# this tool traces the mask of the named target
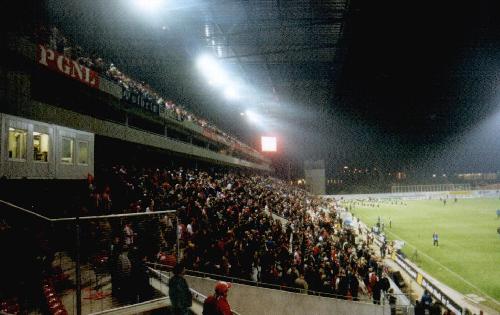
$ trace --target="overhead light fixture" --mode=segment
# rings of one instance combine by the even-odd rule
[[[239,98],[239,95],[237,90],[233,87],[228,87],[224,90],[224,94],[227,99],[231,100],[235,100]]]
[[[229,78],[225,72],[214,58],[208,55],[203,55],[198,58],[196,63],[198,68],[202,72],[204,76],[208,78],[208,82],[210,85],[219,86],[224,85],[229,83]]]
[[[245,113],[245,114],[250,122],[257,123],[258,123],[260,119],[259,120],[259,115],[254,112],[250,110],[246,110]]]
[[[134,0],[135,4],[138,9],[152,13],[161,8],[161,7],[165,1],[166,0]]]

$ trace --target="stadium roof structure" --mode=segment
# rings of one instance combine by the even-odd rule
[[[254,1],[155,1],[163,5],[148,13],[132,6],[134,1],[93,1],[47,0],[47,14],[50,24],[55,24],[69,37],[86,49],[114,62],[119,68],[132,77],[145,82],[180,105],[184,105],[202,117],[206,117],[220,127],[240,137],[245,137],[245,131],[241,123],[231,124],[250,106],[268,117],[273,117],[292,124],[312,124],[303,120],[318,106],[325,106],[332,100],[335,82],[340,72],[343,52],[341,43],[349,8],[349,0],[299,1],[264,0]],[[225,100],[222,93],[214,91],[195,68],[196,58],[205,53],[212,54],[237,81],[242,82],[251,98],[243,99],[238,105]]]

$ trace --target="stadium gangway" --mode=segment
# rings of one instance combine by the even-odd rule
[[[158,309],[166,308],[171,305],[170,301],[168,297],[163,297],[156,299],[147,301],[130,305],[114,308],[106,310],[99,312],[91,313],[88,315],[129,315],[138,314]],[[202,313],[194,312],[197,315]]]
[[[214,274],[185,269],[185,274],[189,276],[224,281],[237,284],[240,284],[277,290],[298,293],[306,293],[304,289],[262,282],[257,282],[250,280]],[[310,295],[346,300],[351,297],[336,294],[314,291],[308,289],[306,294]],[[165,273],[170,271],[164,269],[171,269],[171,266],[167,266],[162,264],[148,262],[148,265],[154,267],[149,267],[152,272],[153,270],[156,274],[160,274],[164,277],[168,277]],[[370,297],[358,296],[358,301],[351,301],[354,303],[358,302],[365,303],[374,303]],[[384,298],[381,303],[387,303]]]
[[[186,275],[214,280],[221,280],[237,284],[242,284],[260,287],[262,288],[306,294],[303,290],[296,288],[289,287],[253,281],[231,277],[226,277],[218,275],[206,273],[202,273],[190,270],[186,270]],[[394,296],[396,296],[397,301],[395,306],[396,314],[403,315],[413,315],[414,306],[410,302],[407,296],[399,290],[395,290]],[[338,295],[308,290],[307,295],[326,297],[336,299],[348,300],[351,297],[345,297]],[[161,271],[155,268],[149,267],[150,272],[165,282],[168,282],[169,276],[166,274],[170,271]],[[193,289],[190,289],[193,294],[193,301],[196,301],[201,304],[205,298],[205,296]],[[367,298],[360,297],[359,301],[349,301],[352,303],[364,303],[373,304],[372,298],[365,297]],[[156,284],[152,284],[156,289],[162,292],[166,289],[164,283],[162,288],[158,281]],[[387,297],[382,294],[381,305],[388,305]],[[147,263],[151,266],[154,265],[170,269],[172,267],[154,263]],[[233,315],[238,315],[238,313],[233,310]],[[391,287],[395,284],[391,281]]]
[[[148,266],[149,271],[153,274],[150,278],[150,283],[152,287],[164,294],[168,297],[168,286],[169,276],[162,272],[154,269]],[[203,310],[203,303],[207,297],[201,293],[191,288],[190,288],[193,298],[193,304],[191,310],[193,313],[201,315]],[[235,311],[232,310],[232,315],[242,315]],[[123,315],[121,314],[115,314],[118,315]]]

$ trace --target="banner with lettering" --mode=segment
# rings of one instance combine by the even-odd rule
[[[55,51],[40,44],[37,45],[36,55],[37,63],[50,69],[79,81],[94,88],[99,88],[99,77],[98,73],[85,66],[80,64],[76,61],[69,58]]]

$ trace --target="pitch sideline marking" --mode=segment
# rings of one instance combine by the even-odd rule
[[[446,270],[472,287],[495,303],[495,304],[500,305],[500,302],[499,302],[494,298],[485,293],[480,289],[461,276],[450,269],[421,250],[420,252],[430,260],[442,267]],[[398,235],[393,232],[389,231],[388,231],[391,234],[395,236],[399,239],[403,239]],[[416,249],[419,248],[409,242],[405,241],[405,243],[409,244]],[[464,294],[461,295],[465,296]]]

